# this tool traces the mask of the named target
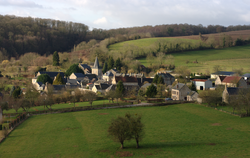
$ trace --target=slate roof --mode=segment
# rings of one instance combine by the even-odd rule
[[[139,86],[143,86],[143,84],[146,80],[148,83],[152,83],[153,82],[153,78],[137,78],[137,81]]]
[[[74,73],[77,78],[82,78],[86,76],[82,73]]]
[[[40,87],[44,84],[42,82],[37,82],[37,83]]]
[[[64,78],[64,73],[63,72],[38,72],[41,74],[46,74],[50,76],[52,78],[56,77],[58,73],[60,73],[61,77]]]
[[[184,86],[186,85],[182,83],[178,83],[171,89],[175,89],[179,90]]]
[[[239,88],[235,87],[227,87],[227,91],[229,95],[237,95],[239,90]]]
[[[105,90],[111,86],[107,84],[101,84],[99,85],[93,85],[95,86],[97,90]]]
[[[242,76],[245,77],[249,78],[250,77],[250,73],[247,73]]]
[[[120,81],[124,82],[122,83],[127,82],[134,82],[138,83],[137,78],[128,76],[123,76],[125,77],[121,76],[115,76],[115,81],[118,83]]]
[[[171,74],[167,73],[158,73],[158,75],[163,77],[164,78],[174,78]]]
[[[95,62],[93,68],[99,69],[100,67],[99,66],[99,62],[97,57],[96,56]]]
[[[82,69],[86,69],[90,71],[88,72],[91,72],[91,67],[89,65],[85,64],[79,64],[79,65]]]
[[[116,88],[116,86],[114,85],[110,85],[106,90],[106,91],[115,90]]]
[[[226,76],[222,82],[227,83],[235,83],[236,82],[237,84],[242,77],[236,76]]]
[[[217,75],[230,76],[234,75],[235,73],[236,72],[223,71],[219,71],[211,74]]]
[[[107,71],[104,75],[105,76],[114,76],[114,75],[111,71]]]

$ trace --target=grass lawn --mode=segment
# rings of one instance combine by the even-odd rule
[[[74,107],[74,103],[65,103],[61,104],[54,104],[52,107],[52,109],[56,109],[69,108]],[[107,100],[95,100],[97,101],[93,101],[92,105],[98,105],[107,104],[110,102]],[[38,106],[34,107],[31,107],[29,110],[29,112],[36,111],[42,111],[44,110],[44,106]],[[89,102],[78,102],[76,103],[75,104],[76,107],[86,106],[90,106]],[[11,109],[7,111],[5,110],[4,109],[3,113],[15,113],[17,112],[13,109]],[[23,111],[23,110],[21,107],[18,111],[18,112],[22,113]],[[45,110],[49,110],[46,108],[45,106]],[[114,103],[117,103],[115,100]],[[121,101],[117,102],[120,103],[121,103]]]
[[[250,157],[250,118],[241,118],[208,108],[201,105],[193,104],[179,104],[175,105],[158,107],[141,107],[131,108],[111,109],[76,112],[46,115],[33,116],[27,120],[12,132],[6,140],[0,144],[0,157],[86,157],[90,158],[117,157],[124,155],[133,155],[133,157],[155,157],[159,158],[172,157],[191,157],[189,158],[202,157]],[[113,118],[119,115],[123,115],[127,112],[134,113],[139,113],[143,115],[143,121],[145,125],[145,137],[141,143],[141,149],[135,149],[136,144],[134,140],[125,143],[125,149],[119,150],[120,144],[114,142],[107,137],[108,122]]]
[[[120,43],[113,44],[108,47],[110,51],[111,50],[121,50],[125,47],[124,46],[130,45],[134,45],[140,47],[146,47],[152,45],[156,42],[160,40],[160,41],[169,42],[187,43],[192,43],[194,44],[199,42],[200,40],[189,39],[185,39],[169,37],[159,37],[157,38],[146,38],[137,40],[133,40],[122,42],[118,42]]]
[[[224,69],[222,70],[232,71],[232,69],[235,69],[244,68],[244,72],[250,72],[250,45],[245,45],[247,46],[241,46],[233,47],[222,49],[200,50],[198,51],[189,51],[185,52],[173,53],[175,66],[187,66],[193,72],[204,72],[208,69],[211,73],[213,72],[213,68],[215,65],[219,65]],[[147,58],[143,58],[139,60],[143,65],[148,66],[149,62],[145,59]],[[192,62],[194,61],[198,60],[198,64]],[[186,62],[188,59],[189,63],[187,65]]]

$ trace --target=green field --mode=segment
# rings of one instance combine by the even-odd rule
[[[124,46],[131,45],[137,46],[143,48],[141,47],[146,47],[152,45],[156,42],[160,41],[165,42],[171,42],[186,43],[190,43],[194,44],[200,42],[200,40],[187,39],[175,38],[164,37],[160,38],[148,38],[136,40],[127,41],[123,42],[118,42],[120,43],[113,44],[109,46],[109,50],[120,50],[124,48]]]
[[[133,157],[155,157],[159,158],[172,157],[188,157],[192,158],[199,157],[205,158],[218,157],[250,157],[250,118],[241,118],[208,108],[201,105],[193,104],[179,104],[159,107],[143,107],[131,108],[111,109],[76,112],[46,115],[33,116],[27,120],[13,131],[5,141],[0,144],[0,157],[31,157],[85,157],[87,158],[119,157],[123,155],[133,155]],[[119,115],[123,115],[127,112],[134,113],[139,113],[143,115],[142,121],[145,125],[145,137],[141,144],[140,150],[135,148],[136,144],[133,140],[129,142],[125,142],[125,149],[119,149],[120,145],[114,142],[107,137],[107,130],[110,119]]]
[[[56,104],[52,105],[52,109],[57,109],[70,108],[74,107],[74,103],[65,103],[61,104]],[[45,108],[44,110],[44,106],[34,106],[36,107],[31,107],[29,110],[29,112],[35,111],[39,111],[48,110],[45,106]],[[108,101],[110,100],[95,100],[97,101],[93,101],[92,105],[99,105],[111,103],[111,102]],[[90,106],[89,102],[78,102],[76,103],[75,104],[76,107],[86,106]],[[13,109],[11,109],[7,111],[5,110],[4,109],[3,113],[15,113],[17,112]],[[18,111],[18,113],[22,113],[23,111],[23,110],[21,107]],[[118,103],[124,103],[120,101],[119,101]],[[117,103],[115,100],[114,103]]]
[[[171,54],[174,56],[174,62],[175,66],[187,66],[193,72],[204,72],[207,70],[209,70],[211,74],[213,71],[213,67],[216,65],[220,65],[223,69],[225,71],[231,71],[234,69],[244,68],[244,72],[250,72],[250,45],[245,45],[247,46],[240,46],[221,49],[201,50],[195,51],[191,51],[175,53]],[[146,60],[146,58],[143,58],[139,60],[143,65],[148,66],[150,62]],[[193,62],[197,60],[199,64]],[[190,61],[187,65],[186,61]],[[155,63],[158,61],[154,61]],[[166,63],[167,65],[167,60]]]

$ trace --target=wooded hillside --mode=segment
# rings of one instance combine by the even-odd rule
[[[201,25],[179,24],[163,25],[149,26],[126,28],[121,28],[108,30],[98,29],[89,30],[88,26],[80,23],[67,22],[63,21],[48,19],[35,18],[29,17],[19,17],[7,15],[5,16],[0,15],[0,56],[2,61],[4,56],[6,58],[14,57],[18,58],[25,53],[30,52],[35,52],[41,55],[47,55],[51,54],[55,51],[62,52],[70,51],[73,47],[83,41],[87,42],[92,39],[99,40],[103,40],[107,38],[113,37],[116,39],[115,43],[117,42],[136,39],[152,37],[158,37],[181,36],[204,34],[216,33],[223,32],[239,30],[245,30],[250,29],[250,25],[246,25],[230,26],[226,27],[218,25],[213,25],[205,26]]]

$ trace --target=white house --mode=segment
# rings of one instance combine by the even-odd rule
[[[211,88],[212,86],[212,81],[204,79],[194,79],[192,80],[195,85],[197,90],[206,90]]]

